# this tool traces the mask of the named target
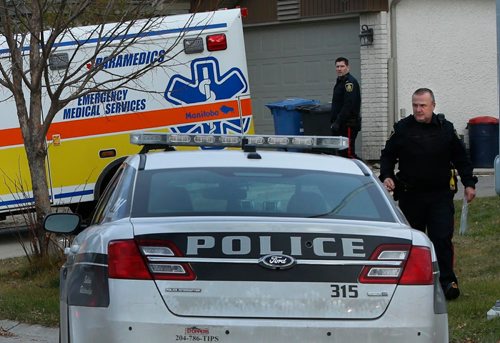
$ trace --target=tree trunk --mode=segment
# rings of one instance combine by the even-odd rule
[[[34,225],[35,241],[35,252],[38,252],[41,258],[48,255],[49,236],[43,229],[43,219],[50,212],[51,204],[50,206],[46,167],[46,157],[47,153],[44,139],[37,137],[39,135],[33,134],[32,140],[28,141],[25,140],[25,149],[27,154],[32,186],[36,215],[36,219],[33,224]]]

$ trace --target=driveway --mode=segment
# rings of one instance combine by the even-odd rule
[[[495,184],[494,175],[492,171],[486,170],[481,173],[481,171],[475,171],[478,178],[478,182],[476,185],[476,197],[486,197],[497,196],[495,189]],[[455,194],[455,199],[463,199],[463,186],[459,180],[459,189],[456,195]]]
[[[26,343],[30,342],[43,343],[58,343],[58,328],[50,328],[37,325],[30,325],[8,320],[0,320],[0,343]]]

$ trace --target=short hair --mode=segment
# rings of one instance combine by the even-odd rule
[[[345,66],[349,66],[349,60],[347,58],[343,57],[339,57],[335,60],[335,64],[339,62],[343,62],[347,65]]]
[[[432,101],[435,102],[435,99],[434,94],[432,90],[428,88],[419,88],[412,94],[415,95],[422,95],[426,93],[430,94]]]

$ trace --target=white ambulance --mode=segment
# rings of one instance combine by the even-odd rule
[[[96,84],[116,75],[128,75],[155,61],[165,62],[160,66],[152,69],[137,79],[118,87],[116,83],[109,86],[110,90],[92,92],[73,101],[56,115],[47,135],[48,159],[48,180],[51,203],[55,206],[68,206],[85,214],[104,189],[115,171],[126,156],[137,153],[139,148],[129,143],[129,134],[133,131],[156,131],[186,133],[252,133],[251,104],[242,26],[242,9],[169,16],[157,20],[151,30],[139,33],[140,23],[120,35],[108,28],[109,36],[100,38],[118,42],[98,54],[94,64],[88,63],[85,68],[103,67],[95,76]],[[0,86],[0,217],[30,206],[33,202],[29,172],[14,101],[8,91]],[[100,40],[95,37],[95,27],[80,27],[73,30],[74,36],[84,39],[66,38],[58,42],[50,66],[51,77],[56,83],[59,75],[92,56]],[[115,50],[120,41],[140,36],[131,46],[117,54]],[[0,63],[5,66],[9,58],[9,49],[3,43],[0,47]],[[44,110],[51,105],[46,101]]]

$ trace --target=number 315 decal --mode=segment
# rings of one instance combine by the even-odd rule
[[[357,298],[358,296],[358,285],[353,284],[347,285],[345,285],[331,284],[331,297],[334,298]]]

